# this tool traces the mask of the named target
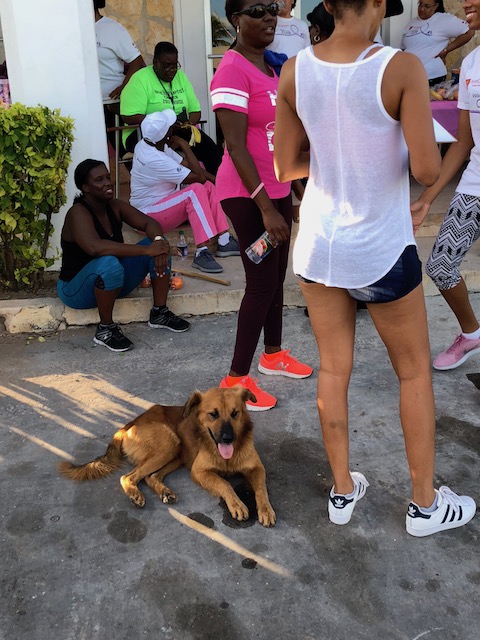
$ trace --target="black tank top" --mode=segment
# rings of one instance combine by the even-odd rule
[[[62,258],[62,262],[59,279],[65,281],[71,281],[81,270],[87,264],[95,258],[82,250],[77,243],[66,241],[61,237]],[[110,222],[113,233],[109,235],[101,224],[91,206],[81,197],[76,203],[82,205],[88,210],[92,217],[95,228],[100,238],[116,242],[123,243],[122,224],[118,220],[108,203],[106,206],[107,215]]]

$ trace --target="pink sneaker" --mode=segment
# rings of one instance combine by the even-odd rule
[[[476,354],[480,353],[480,339],[469,339],[460,334],[456,338],[452,345],[445,351],[439,354],[433,361],[433,367],[438,370],[449,370],[457,367],[464,363],[467,359]]]

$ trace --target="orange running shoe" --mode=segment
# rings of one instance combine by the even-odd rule
[[[219,387],[222,388],[230,388],[236,386],[240,386],[249,390],[255,395],[256,399],[255,403],[249,400],[246,402],[246,406],[249,411],[265,411],[274,407],[278,400],[273,396],[264,391],[257,386],[257,380],[248,375],[240,378],[227,376],[221,380]]]
[[[268,354],[262,353],[258,367],[259,371],[267,375],[279,375],[294,378],[307,378],[313,373],[313,368],[298,361],[290,355],[290,350],[282,350],[273,354]]]

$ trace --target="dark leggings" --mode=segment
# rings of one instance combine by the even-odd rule
[[[246,277],[245,291],[238,315],[236,342],[231,368],[236,373],[243,376],[248,374],[259,339],[262,328],[264,332],[264,346],[280,346],[282,339],[283,285],[287,268],[289,249],[289,243],[284,243],[271,252],[261,263],[255,264],[245,255],[245,249],[257,239],[265,230],[260,210],[250,198],[233,198],[221,201],[224,211],[231,221],[237,236]],[[292,221],[292,208],[291,195],[273,202],[274,206],[284,218],[290,228]]]

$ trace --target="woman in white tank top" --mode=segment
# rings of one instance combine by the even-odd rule
[[[294,251],[294,269],[300,280],[321,357],[318,386],[318,405],[323,437],[334,480],[328,506],[329,519],[336,524],[347,524],[357,501],[365,494],[368,483],[362,473],[349,471],[348,413],[347,394],[352,367],[357,299],[365,301],[400,382],[400,412],[412,485],[412,499],[406,517],[406,531],[418,537],[466,524],[476,512],[473,499],[455,494],[447,488],[433,489],[435,416],[426,310],[409,206],[408,158],[414,178],[426,186],[437,180],[441,159],[434,138],[426,74],[417,57],[371,43],[392,0],[325,0],[325,5],[335,18],[335,30],[329,39],[305,50],[284,65],[281,76],[276,112],[274,157],[279,181],[309,177],[300,212],[300,228]]]

